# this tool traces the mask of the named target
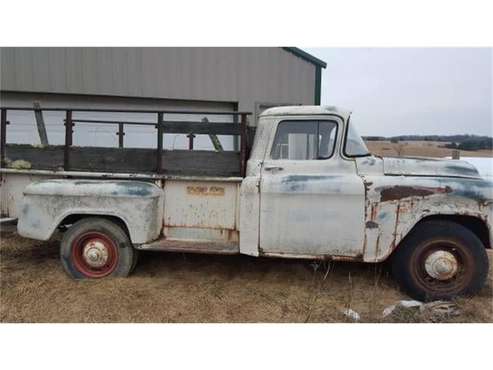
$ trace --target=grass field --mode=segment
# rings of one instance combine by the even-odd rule
[[[392,143],[389,141],[367,141],[366,143],[369,150],[374,154],[382,156],[412,156],[435,157],[451,157],[452,153],[452,150],[447,148],[443,148],[444,142],[418,141],[408,141],[396,143]],[[460,150],[461,157],[493,157],[493,151],[489,150],[467,151]]]
[[[24,239],[11,232],[2,232],[0,236],[0,321],[5,322],[351,322],[341,312],[348,307],[358,312],[362,322],[428,322],[437,320],[413,311],[399,312],[383,320],[382,311],[386,307],[408,297],[398,289],[385,264],[326,263],[318,265],[308,261],[273,259],[258,259],[246,256],[216,256],[161,253],[141,253],[137,268],[129,278],[100,280],[74,281],[65,274],[59,261],[58,242],[41,242]],[[440,318],[441,322],[493,322],[493,269],[490,261],[490,272],[487,284],[478,296],[455,301],[462,313],[458,316]],[[369,149],[376,154],[387,156],[397,155],[442,157],[451,156],[451,150],[438,147],[443,143],[415,142],[396,144],[388,142],[368,142]],[[492,151],[461,152],[462,156],[493,157]]]
[[[214,256],[159,253],[142,253],[135,271],[129,278],[77,281],[71,279],[63,271],[59,258],[57,241],[41,242],[24,239],[11,232],[2,232],[1,236],[0,253],[1,292],[0,299],[0,322],[299,322],[351,322],[340,312],[348,306],[361,315],[361,322],[424,322],[437,321],[418,313],[406,311],[383,319],[382,312],[385,307],[408,297],[400,291],[384,265],[355,264],[342,262],[317,265],[307,261],[272,259],[258,259],[246,256]],[[489,281],[478,296],[456,301],[461,312],[460,316],[440,318],[441,322],[493,322],[493,274],[490,267]]]

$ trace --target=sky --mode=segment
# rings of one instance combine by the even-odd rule
[[[493,48],[304,48],[304,50],[327,62],[327,68],[322,70],[322,105],[333,105],[353,111],[352,119],[361,135],[376,135],[389,136],[407,134],[472,134],[493,136]]]

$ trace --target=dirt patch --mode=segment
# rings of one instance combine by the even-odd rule
[[[245,256],[215,256],[168,253],[141,253],[139,263],[130,278],[118,279],[74,281],[65,274],[59,261],[58,242],[41,242],[24,239],[13,233],[5,233],[1,234],[0,253],[0,321],[5,322],[345,322],[349,320],[340,312],[349,307],[358,312],[363,322],[426,322],[428,318],[408,314],[382,319],[382,311],[386,307],[408,297],[398,290],[385,265],[375,265],[337,262],[318,264],[306,261],[275,259],[261,259]],[[477,297],[456,301],[463,314],[457,317],[445,318],[444,322],[493,322],[493,274],[491,270],[488,283]]]
[[[443,158],[452,156],[452,149],[442,147],[447,143],[442,142],[422,141],[405,141],[397,143],[392,143],[389,141],[366,141],[366,145],[371,153],[382,156],[412,156],[435,157]],[[493,151],[489,150],[468,151],[460,150],[460,157],[493,157]]]

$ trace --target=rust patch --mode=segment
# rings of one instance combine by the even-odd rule
[[[216,186],[187,186],[187,193],[190,195],[211,196],[224,196],[225,192],[225,188],[224,187]]]
[[[392,249],[394,249],[396,246],[397,235],[397,231],[399,223],[400,209],[401,205],[402,204],[398,203],[396,212],[396,216],[394,229],[392,245]]]
[[[381,234],[379,233],[376,240],[375,253],[375,260],[377,260],[379,255],[380,249],[380,238]]]
[[[439,187],[433,188],[425,187],[399,186],[392,186],[394,187],[384,188],[381,192],[381,201],[385,202],[386,201],[399,200],[404,198],[415,197],[424,197],[429,196],[435,194],[440,194],[449,193],[453,191],[449,186],[443,187]]]
[[[359,254],[355,256],[342,256],[338,255],[334,256],[330,256],[329,255],[328,260],[336,261],[340,261],[345,262],[345,261],[349,262],[358,261],[362,261],[363,259],[363,255],[361,254]]]
[[[238,242],[239,240],[239,234],[238,230],[224,229],[225,232],[226,230],[227,236],[227,240],[230,241]]]
[[[371,207],[371,216],[370,220],[372,220],[372,221],[376,219],[378,209],[378,205],[372,204]]]

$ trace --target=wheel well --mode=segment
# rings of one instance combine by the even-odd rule
[[[113,222],[121,227],[130,238],[130,234],[127,226],[125,222],[120,218],[116,216],[107,215],[89,214],[72,214],[67,216],[62,220],[58,226],[58,228],[67,228],[82,219],[87,218],[92,218],[94,217],[103,218]]]
[[[423,218],[413,227],[413,230],[422,223],[433,220],[448,221],[454,222],[459,224],[465,227],[474,233],[481,241],[486,248],[491,249],[492,245],[490,238],[489,230],[487,224],[481,219],[477,217],[472,216],[460,215],[434,215]]]

